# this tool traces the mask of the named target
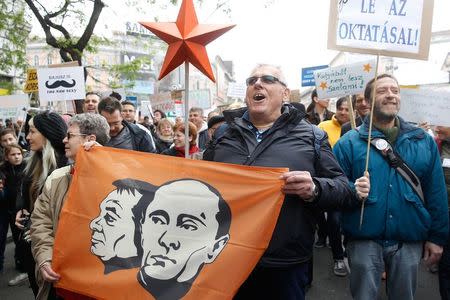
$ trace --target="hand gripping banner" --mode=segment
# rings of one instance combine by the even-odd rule
[[[61,213],[56,237],[52,266],[62,276],[56,287],[69,291],[99,299],[231,299],[256,265],[270,241],[284,198],[281,189],[283,181],[278,177],[288,169],[251,167],[194,160],[108,148],[96,147],[88,152],[81,150],[78,154],[74,173],[67,197]]]

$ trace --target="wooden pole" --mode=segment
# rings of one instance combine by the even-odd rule
[[[184,100],[185,108],[184,106],[185,114],[184,122],[185,126],[185,158],[189,157],[189,128],[189,62],[185,60],[185,102]]]
[[[352,100],[352,96],[347,96],[349,97],[348,100],[349,111],[350,119],[351,128],[354,129],[356,128],[356,124],[354,110]]]
[[[373,123],[373,115],[375,99],[377,80],[378,74],[379,58],[379,54],[377,54],[376,66],[375,73],[375,78],[372,89],[371,94],[372,92],[371,106],[368,137],[366,155],[366,159],[364,176],[367,176],[368,172],[368,168],[370,155],[371,139]],[[364,216],[365,202],[366,199],[364,199],[363,198],[361,207],[360,218],[359,228],[361,231]]]

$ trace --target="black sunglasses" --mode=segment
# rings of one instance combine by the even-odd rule
[[[68,140],[72,139],[71,138],[71,137],[78,136],[87,136],[88,134],[75,133],[67,132],[67,136],[66,134]]]
[[[270,75],[265,75],[261,76],[253,76],[246,79],[246,85],[249,86],[253,85],[259,80],[257,79],[261,79],[261,82],[265,84],[273,84],[277,82],[278,82],[284,86],[286,87],[286,84],[278,79],[277,77]]]

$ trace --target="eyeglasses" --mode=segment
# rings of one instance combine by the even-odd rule
[[[253,76],[246,79],[246,84],[247,86],[251,86],[255,84],[258,80],[259,79],[261,79],[261,82],[265,84],[274,84],[277,82],[278,82],[284,86],[286,87],[286,84],[278,79],[277,77],[270,75],[264,75],[262,76]]]
[[[67,132],[67,135],[66,136],[69,141],[71,138],[71,137],[78,136],[87,136],[88,134],[75,133]]]

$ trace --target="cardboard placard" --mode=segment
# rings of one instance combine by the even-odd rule
[[[427,60],[429,52],[434,0],[428,0],[346,0],[332,0],[330,6],[330,12],[328,32],[328,48],[342,51],[362,53]]]
[[[347,65],[340,66],[314,71],[314,77],[319,99],[344,96],[356,94],[363,92],[368,81],[369,81],[375,77],[376,60],[370,60]]]

